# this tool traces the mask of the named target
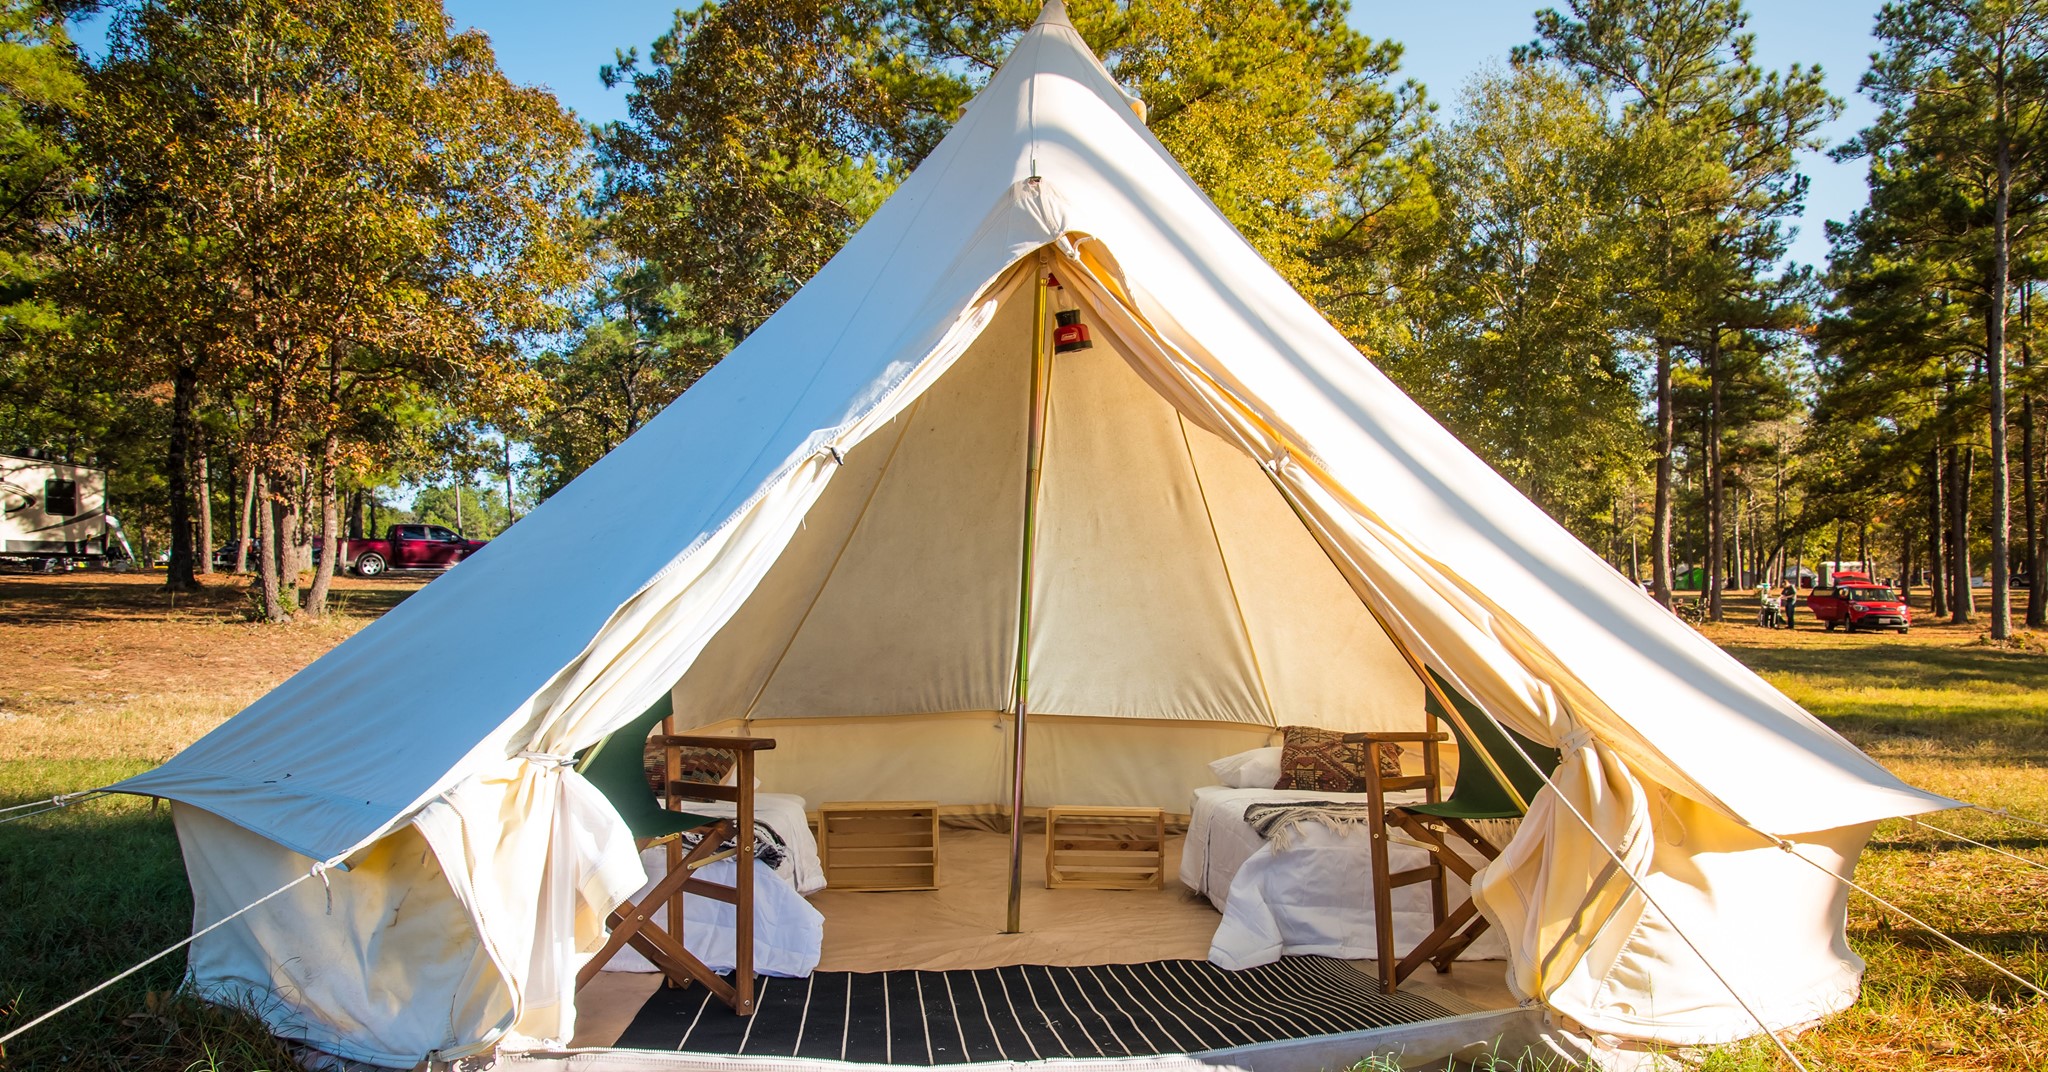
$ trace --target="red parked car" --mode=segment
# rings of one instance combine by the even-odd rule
[[[1867,629],[1893,629],[1902,634],[1910,629],[1910,610],[1898,591],[1870,580],[1866,574],[1843,572],[1835,575],[1831,586],[1813,588],[1806,597],[1807,609],[1831,631],[1842,625],[1852,632]]]
[[[458,533],[440,526],[419,524],[398,524],[390,526],[384,539],[351,539],[342,542],[342,565],[363,577],[377,576],[390,569],[443,569],[450,568],[486,545],[487,541],[468,540]]]

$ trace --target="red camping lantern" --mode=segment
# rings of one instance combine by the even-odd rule
[[[1047,284],[1053,295],[1056,325],[1053,332],[1054,353],[1067,353],[1093,348],[1088,326],[1081,322],[1081,313],[1076,303],[1066,293],[1056,276],[1048,275]]]

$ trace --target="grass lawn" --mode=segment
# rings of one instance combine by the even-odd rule
[[[204,594],[173,600],[156,589],[161,577],[75,574],[61,577],[0,577],[0,807],[106,783],[162,761],[419,587],[419,579],[337,580],[341,611],[327,622],[275,627],[248,623],[246,590],[230,578],[216,578]],[[1709,625],[1707,634],[1910,782],[1950,795],[2048,819],[2048,640],[1993,647],[1977,626],[1919,625],[1908,636],[1827,634],[1802,615],[1802,630],[1770,632],[1742,624]],[[0,825],[0,1033],[188,933],[191,905],[167,811],[141,800],[116,796],[87,801],[65,811]],[[1858,1006],[1792,1043],[1812,1069],[1958,1069],[2027,1072],[2048,1068],[2048,1011],[1982,966],[1858,896],[1850,901],[1850,942],[1870,963]],[[10,1046],[0,1068],[153,1069],[288,1069],[290,1055],[239,1016],[175,996],[184,960],[175,954]],[[2048,982],[2048,873],[1899,820],[1882,825],[1858,870],[1859,881],[2033,981]],[[2034,860],[2048,861],[2048,831],[1971,812],[1928,817],[1944,828]],[[1779,1066],[1768,1045],[1711,1054],[1704,1067],[1728,1072]],[[1754,619],[1752,599],[1735,601],[1729,615]]]
[[[339,613],[324,622],[271,627],[248,622],[249,592],[235,578],[214,577],[204,593],[173,598],[161,592],[162,574],[77,573],[54,577],[0,576],[0,807],[108,783],[155,766],[420,587],[421,580],[336,578]],[[112,796],[85,801],[61,812],[0,825],[0,1033],[189,934],[192,906],[168,809],[137,797]],[[172,996],[185,966],[176,953],[8,1046],[0,1066],[10,1069],[256,1070],[293,1068],[288,1053],[243,1017]]]

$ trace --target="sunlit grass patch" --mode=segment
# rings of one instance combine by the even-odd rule
[[[215,593],[177,603],[138,583],[61,580],[8,587],[10,618],[0,624],[0,807],[103,784],[153,766],[367,622],[362,616],[313,627],[268,628],[242,623],[236,593]],[[1706,633],[1907,781],[1952,797],[2048,819],[2048,654],[1980,643],[1977,627],[1917,626],[1908,636],[1774,631],[1738,626],[1709,626]],[[188,934],[192,904],[167,810],[137,798],[109,797],[0,827],[0,1032]],[[2022,988],[1862,896],[1850,897],[1849,943],[1869,964],[1860,1001],[1790,1044],[1814,1070],[1970,1070],[2028,1072],[2048,1068],[2048,1011]],[[2048,864],[2048,830],[1967,810],[1881,824],[1858,868],[1857,880],[1999,964],[2038,984],[2048,977],[2048,873],[1967,840]],[[10,1046],[0,1068],[137,1069],[291,1069],[291,1055],[250,1016],[177,995],[185,959],[176,954]],[[1766,1039],[1688,1057],[1715,1072],[1752,1072],[1789,1066]],[[1480,1069],[1563,1072],[1569,1065],[1498,1054]],[[388,585],[351,606],[374,612],[406,590]]]
[[[352,615],[282,629],[243,622],[240,591],[227,581],[176,599],[159,591],[160,577],[97,575],[0,581],[8,613],[0,628],[0,808],[100,786],[148,769],[192,742],[371,619]],[[0,1034],[189,935],[193,904],[167,806],[144,798],[108,794],[0,826]],[[187,960],[178,951],[25,1035],[0,1052],[0,1069],[280,1072],[297,1067],[289,1049],[246,1012],[203,1002],[179,990]],[[418,586],[384,585],[354,606],[382,609]]]

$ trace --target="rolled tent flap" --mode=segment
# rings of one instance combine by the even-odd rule
[[[965,456],[1004,468],[1003,419],[939,421],[977,375],[999,382],[1017,351],[1011,305],[1044,247],[1102,343],[1052,376],[1044,570],[1034,577],[1033,680],[1050,709],[1086,722],[1065,754],[1177,724],[1217,741],[1285,722],[1419,718],[1421,688],[1405,658],[1440,674],[1495,719],[1566,754],[1508,851],[1477,883],[1481,904],[1510,940],[1515,985],[1589,1031],[1675,1044],[1745,1035],[1749,1018],[1686,937],[1770,1025],[1804,1023],[1852,998],[1860,965],[1842,942],[1843,890],[1755,830],[1846,874],[1874,820],[1954,805],[1898,780],[1618,576],[1407,399],[1249,247],[1154,140],[1054,2],[933,153],[817,277],[674,404],[506,533],[166,764],[114,788],[173,798],[203,927],[325,861],[347,856],[351,871],[300,887],[193,945],[193,979],[216,994],[259,993],[273,1028],[342,1055],[389,1065],[567,1038],[574,1028],[573,969],[640,870],[618,818],[565,763],[674,685],[688,718],[816,723],[815,741],[859,741],[824,716],[889,718],[871,740],[903,740],[905,717],[959,720],[1008,692],[1006,635],[1018,595],[1015,530],[1002,503],[1022,482],[918,516],[927,494],[966,495]],[[950,579],[906,601],[893,581],[951,542]],[[956,788],[1001,769],[984,731]],[[1072,768],[1137,781],[1147,765],[1128,758]],[[885,660],[858,646],[891,629],[915,641]],[[1026,771],[1037,792],[1065,794],[1073,785]],[[1162,779],[1132,797],[1185,792],[1185,780]],[[916,660],[925,647],[949,652],[943,674]],[[842,687],[867,670],[870,694]]]

